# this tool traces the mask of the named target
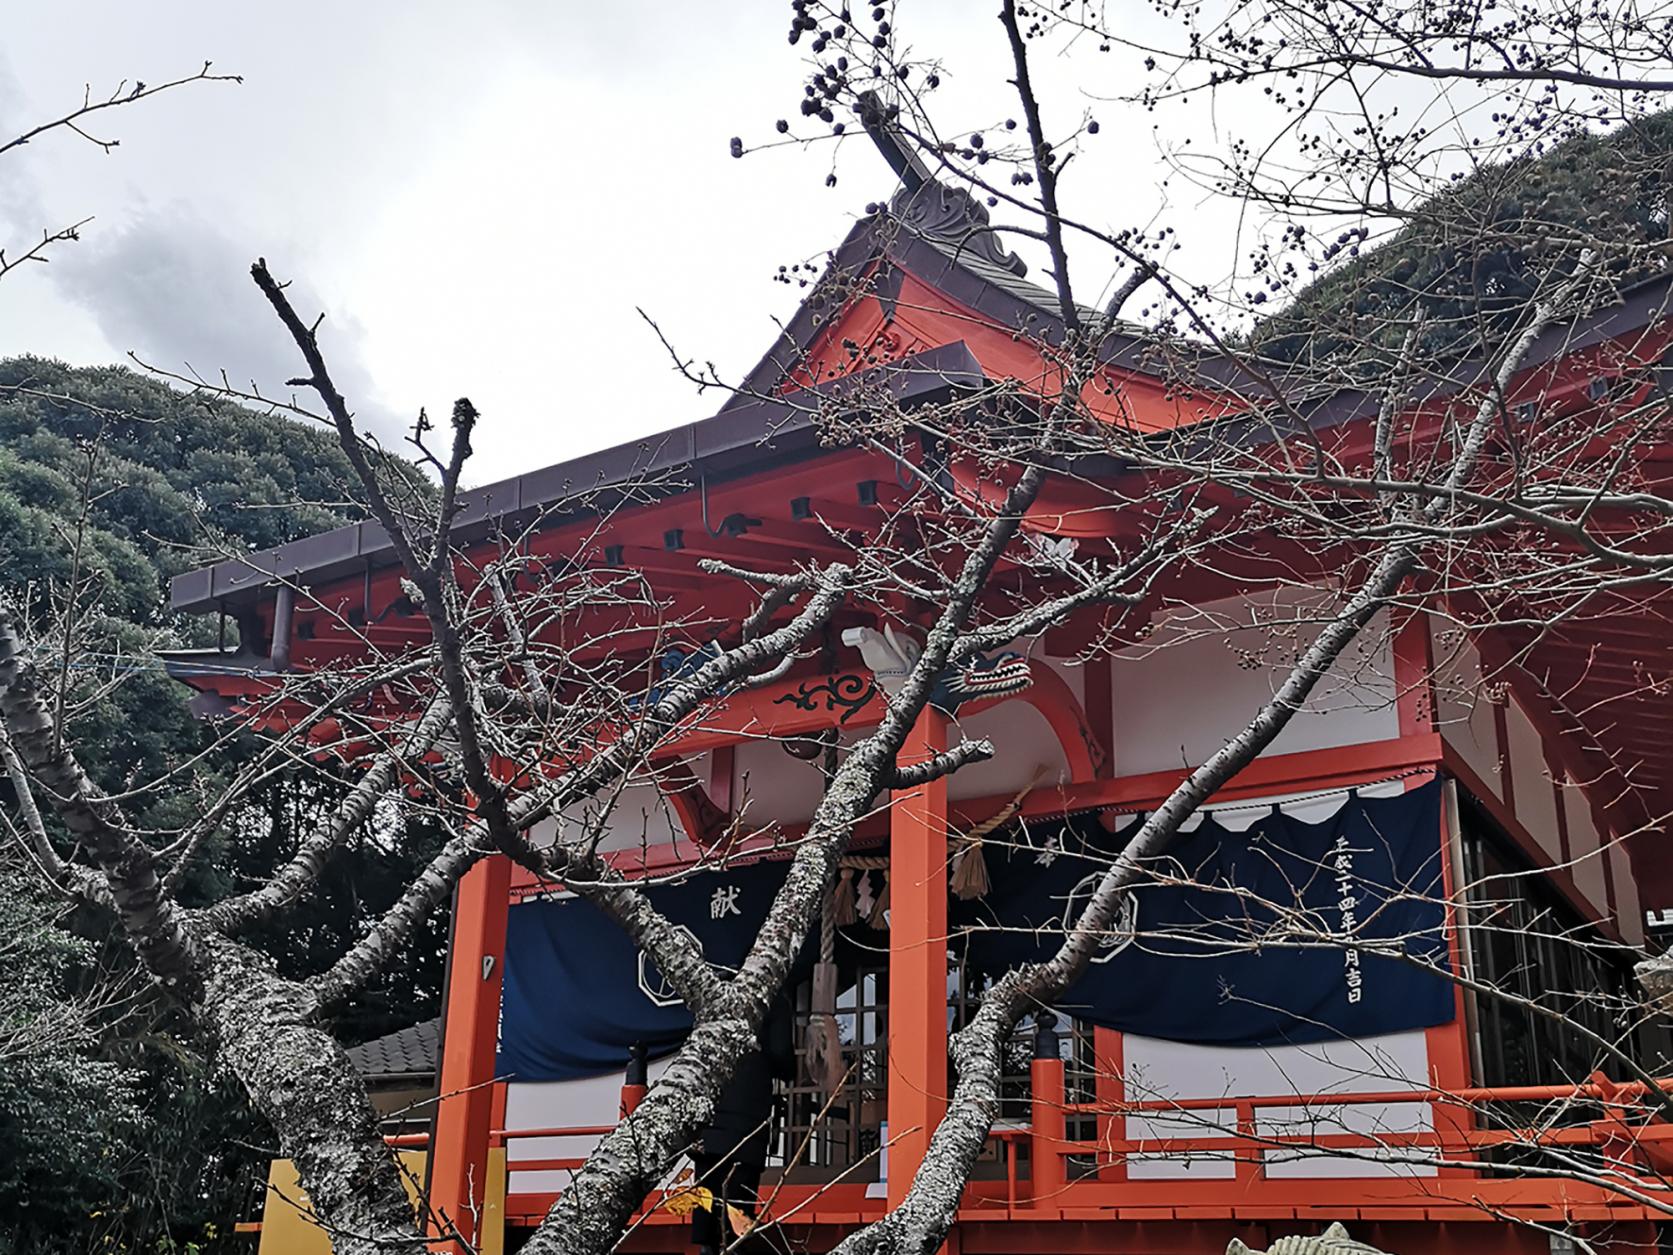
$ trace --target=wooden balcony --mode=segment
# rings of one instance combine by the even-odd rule
[[[1646,1085],[1615,1083],[1600,1075],[1581,1085],[1385,1091],[1090,1103],[1065,1101],[1063,1060],[1046,1056],[1032,1062],[1031,1119],[992,1132],[1006,1168],[1002,1179],[972,1181],[958,1216],[963,1248],[973,1251],[1131,1249],[1132,1234],[1146,1233],[1142,1251],[1208,1251],[1220,1233],[1291,1232],[1343,1220],[1357,1235],[1404,1234],[1408,1249],[1520,1252],[1531,1225],[1642,1235],[1673,1214],[1673,1124],[1656,1116]],[[763,1218],[785,1227],[797,1249],[821,1250],[884,1212],[879,1184],[851,1179],[815,1184],[771,1180],[763,1188]],[[486,1220],[504,1218],[501,1232],[483,1232],[483,1251],[506,1249],[512,1230],[537,1225],[557,1195],[506,1192],[507,1160],[521,1170],[572,1171],[585,1156],[530,1159],[516,1155],[516,1143],[545,1138],[594,1139],[611,1132],[611,1125],[494,1130]],[[307,1255],[328,1250],[319,1231],[297,1214],[294,1172],[277,1163],[261,1229],[261,1255]],[[670,1252],[685,1249],[689,1186],[650,1195],[623,1249]],[[1432,1114],[1427,1132],[1319,1132],[1353,1123],[1352,1113],[1422,1105]],[[1326,1155],[1365,1162],[1367,1174],[1306,1179],[1272,1174],[1275,1164]],[[1217,1165],[1215,1180],[1137,1179],[1134,1166],[1158,1161]],[[385,1138],[402,1153],[411,1180],[422,1179],[428,1133],[400,1133]],[[1201,1123],[1201,1133],[1135,1137],[1127,1131],[1135,1124]],[[1069,1138],[1070,1121],[1095,1125],[1095,1138]],[[1518,1122],[1509,1117],[1534,1106],[1552,1118]],[[1563,1156],[1566,1172],[1538,1162],[1541,1151]],[[625,1085],[624,1105],[631,1108],[645,1091]],[[1289,1134],[1272,1129],[1273,1122],[1307,1129]],[[1524,1161],[1515,1167],[1504,1156],[1513,1147]]]
[[[1673,1125],[1654,1115],[1643,1084],[1616,1084],[1599,1075],[1582,1085],[1352,1092],[1095,1103],[1066,1102],[1062,1059],[1041,1057],[1032,1064],[1031,1118],[1025,1125],[997,1128],[991,1137],[1004,1156],[1004,1178],[972,1181],[959,1214],[960,1226],[1020,1225],[1058,1229],[1068,1222],[1229,1222],[1236,1225],[1343,1221],[1352,1227],[1524,1222],[1544,1225],[1641,1226],[1673,1216]],[[853,1180],[805,1184],[769,1181],[763,1185],[763,1216],[794,1231],[793,1240],[815,1249],[883,1213],[884,1199],[876,1183]],[[686,1225],[677,1188],[648,1198],[630,1246],[640,1249],[679,1249]],[[1318,1132],[1353,1123],[1353,1112],[1421,1106],[1431,1113],[1427,1132]],[[1230,1166],[1230,1173],[1211,1180],[1135,1179],[1133,1165],[1160,1160]],[[1328,1156],[1365,1162],[1366,1175],[1341,1174],[1325,1179],[1274,1175],[1274,1164]],[[534,1225],[556,1199],[553,1194],[512,1194],[504,1201],[508,1224]],[[596,1127],[495,1131],[495,1143],[510,1148],[525,1138],[599,1136],[609,1130]],[[1125,1132],[1134,1121],[1203,1122],[1197,1135],[1134,1137]],[[507,1150],[519,1168],[575,1169],[582,1158],[528,1161]],[[1516,1123],[1509,1114],[1532,1105],[1570,1117]],[[1536,1161],[1540,1151],[1560,1153],[1573,1162],[1563,1174]],[[1095,1123],[1099,1136],[1078,1141],[1065,1134],[1070,1121]],[[1511,1147],[1534,1159],[1514,1168],[1502,1159]],[[1275,1132],[1272,1118],[1307,1131]]]

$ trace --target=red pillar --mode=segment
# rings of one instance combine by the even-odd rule
[[[947,982],[948,830],[946,780],[942,779],[913,790],[896,792],[891,807],[890,856],[888,1075],[888,1203],[892,1208],[904,1198],[947,1103]],[[932,708],[923,710],[897,760],[903,766],[921,762],[946,749],[948,718]]]
[[[632,1045],[620,1095],[619,1118],[623,1119],[632,1114],[643,1101],[648,1092],[647,1052],[644,1043],[637,1042]]]
[[[1435,731],[1436,700],[1434,682],[1434,649],[1427,615],[1415,611],[1398,620],[1394,642],[1394,666],[1401,736],[1425,735]],[[1426,1029],[1431,1084],[1437,1089],[1457,1091],[1471,1084],[1470,1040],[1471,1024],[1464,988],[1454,985],[1455,1013],[1453,1022]],[[1449,947],[1449,959],[1454,971],[1463,972],[1465,967],[1455,862],[1458,856],[1452,833],[1452,818],[1443,805],[1440,835],[1442,885],[1446,903],[1445,925]],[[1455,1136],[1474,1128],[1474,1115],[1467,1105],[1439,1103],[1433,1105],[1434,1130],[1444,1137]],[[1472,1176],[1466,1168],[1440,1168],[1441,1176]],[[1450,1148],[1447,1152],[1449,1158],[1469,1158],[1469,1151]],[[1412,777],[1405,783],[1408,791],[1426,782]]]
[[[459,882],[455,895],[437,1108],[428,1172],[432,1232],[443,1233],[453,1226],[467,1243],[477,1243],[476,1220],[483,1206],[494,1105],[494,1080],[511,865],[506,855],[492,855],[478,862]]]
[[[1065,1069],[1055,1028],[1056,1014],[1042,1009],[1036,1013],[1035,1047],[1031,1067],[1031,1203],[1036,1208],[1062,1206],[1067,1167],[1061,1151],[1066,1136],[1065,1089]]]
[[[1099,1106],[1107,1111],[1117,1109],[1125,1100],[1124,1036],[1121,1032],[1100,1026],[1094,1029],[1095,1099]],[[1099,1141],[1106,1149],[1126,1139],[1126,1119],[1120,1115],[1100,1115],[1097,1122]],[[1117,1158],[1107,1150],[1100,1157],[1099,1180],[1127,1180],[1127,1157],[1124,1153]]]
[[[1413,611],[1396,618],[1393,628],[1393,657],[1400,735],[1404,737],[1428,734],[1433,731],[1436,706],[1433,647],[1427,614]]]

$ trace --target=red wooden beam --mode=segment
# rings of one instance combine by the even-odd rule
[[[1365,784],[1442,765],[1443,745],[1438,733],[1259,758],[1208,800],[1212,804],[1292,793],[1306,793]],[[1020,813],[1029,818],[1045,818],[1070,812],[1100,810],[1131,812],[1146,810],[1161,802],[1187,774],[1181,769],[1040,787],[1024,798]],[[626,874],[669,870],[691,862],[690,852],[678,846],[664,845],[610,856]],[[1004,792],[949,803],[949,822],[955,830],[964,830],[993,816],[1015,799],[1013,794]],[[734,853],[742,856],[794,845],[805,833],[805,824],[785,824],[775,834],[741,844]],[[889,835],[888,816],[874,817],[858,825],[854,840],[860,844],[881,841]],[[513,893],[551,889],[551,882],[538,882],[520,869],[513,869]],[[1448,754],[1447,769],[1458,775],[1454,757]]]
[[[715,843],[724,832],[729,816],[712,798],[696,775],[683,760],[677,758],[653,764],[658,789],[668,801],[687,836],[701,849],[706,849]]]

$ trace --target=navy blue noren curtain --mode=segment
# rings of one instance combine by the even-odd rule
[[[1451,981],[1398,958],[1360,953],[1335,944],[1303,944],[1303,931],[1387,943],[1443,971],[1448,970],[1440,847],[1440,783],[1435,781],[1386,799],[1351,796],[1328,818],[1310,824],[1275,810],[1241,833],[1227,829],[1207,814],[1129,894],[1120,925],[1058,1007],[1094,1024],[1172,1041],[1257,1046],[1369,1036],[1450,1022],[1456,1005]],[[992,893],[957,910],[972,967],[996,975],[1019,963],[1047,958],[1062,940],[1064,917],[1075,918],[1111,857],[1138,829],[1138,821],[1112,836],[1089,815],[1070,820],[1057,832],[1031,832],[1029,848],[988,849]]]
[[[632,1043],[644,1041],[653,1057],[671,1052],[689,1032],[692,1017],[616,923],[582,898],[563,897],[519,903],[509,911],[499,1051],[499,1074],[526,1081],[575,1079],[624,1069]],[[733,968],[740,964],[789,868],[788,860],[776,860],[702,873],[648,890],[655,904],[675,923],[691,929],[712,963]]]
[[[1389,944],[1444,971],[1447,965],[1440,859],[1440,783],[1388,798],[1348,797],[1331,817],[1312,824],[1275,811],[1240,833],[1207,817],[1131,892],[1123,924],[1058,1007],[1091,1023],[1172,1041],[1254,1046],[1369,1036],[1450,1022],[1455,1008],[1449,980],[1405,961],[1302,940],[1294,927]],[[500,1072],[525,1081],[569,1079],[620,1071],[633,1041],[644,1041],[654,1056],[672,1051],[690,1029],[690,1017],[617,925],[581,898],[562,898],[523,903],[510,910],[501,1030]],[[992,891],[979,902],[951,904],[954,939],[973,971],[993,974],[1052,953],[1108,861],[1138,826],[1110,835],[1089,815],[1030,826],[1024,839],[987,848]],[[766,861],[702,874],[648,891],[660,909],[699,938],[711,961],[726,967],[740,963],[788,869],[786,861]]]

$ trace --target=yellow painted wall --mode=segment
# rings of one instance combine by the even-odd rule
[[[273,1160],[270,1166],[259,1245],[259,1255],[331,1255],[331,1242],[312,1215],[305,1190],[301,1189],[295,1168],[290,1160]],[[502,1255],[506,1182],[506,1156],[503,1148],[490,1149],[480,1249],[482,1255]],[[426,1156],[423,1151],[402,1151],[398,1156],[409,1196],[416,1200],[423,1178]]]

